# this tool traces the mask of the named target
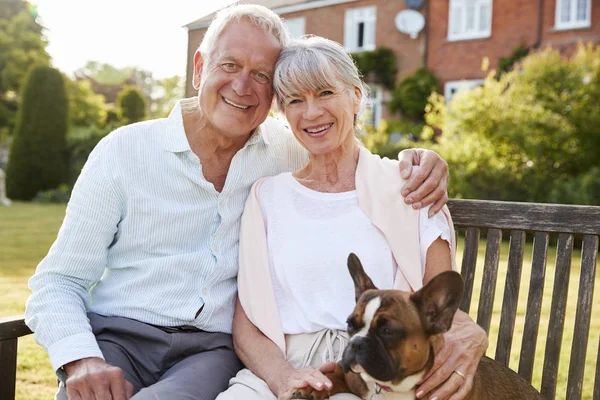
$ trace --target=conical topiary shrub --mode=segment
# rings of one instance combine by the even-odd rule
[[[7,194],[9,198],[20,200],[30,200],[40,191],[54,189],[67,181],[67,153],[66,136],[68,128],[68,103],[63,78],[59,71],[47,66],[33,67],[27,76],[23,87],[14,136],[6,172],[7,178]]]

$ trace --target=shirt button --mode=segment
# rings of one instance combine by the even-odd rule
[[[202,290],[202,292],[201,292],[203,296],[206,296],[207,295],[207,291],[206,290]]]

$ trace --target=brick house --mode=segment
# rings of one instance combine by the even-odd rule
[[[521,43],[530,48],[553,46],[567,53],[574,49],[578,41],[592,41],[600,43],[600,0],[373,0],[250,0],[245,2],[265,5],[281,15],[292,36],[299,37],[305,34],[314,34],[330,38],[343,44],[349,52],[369,51],[381,47],[387,47],[395,53],[398,68],[396,82],[425,65],[439,78],[447,99],[462,85],[473,86],[481,83],[487,73],[481,70],[482,60],[486,57],[490,60],[490,69],[496,69],[500,58],[509,56]],[[194,95],[195,91],[191,85],[193,56],[214,14],[209,14],[186,25],[188,32],[188,55],[186,85],[186,96]],[[414,39],[397,29],[395,19],[398,13],[407,9],[408,3],[426,18],[426,26]],[[379,85],[370,84],[372,91],[373,108],[372,112],[374,125],[380,118],[390,118],[386,105],[392,93]]]
[[[430,0],[428,14],[427,66],[444,85],[444,93],[447,99],[462,85],[470,87],[480,84],[487,73],[481,69],[483,57],[489,57],[489,69],[497,69],[499,58],[510,56],[515,49],[522,44],[531,49],[551,46],[569,55],[580,41],[600,43],[600,0]]]

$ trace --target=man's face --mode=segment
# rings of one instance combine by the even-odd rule
[[[227,137],[234,138],[247,135],[265,120],[271,107],[273,97],[272,80],[274,65],[281,49],[275,38],[249,22],[244,20],[237,22],[233,22],[225,28],[216,42],[207,64],[204,64],[200,54],[196,52],[195,72],[195,82],[199,81],[199,92],[200,104],[205,120],[210,128]]]

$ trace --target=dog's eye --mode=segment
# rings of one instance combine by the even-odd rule
[[[351,335],[356,332],[356,328],[353,321],[350,319],[348,319],[347,322],[347,332]]]
[[[380,330],[380,334],[384,336],[390,336],[394,335],[395,332],[391,329],[388,327],[382,327]]]

